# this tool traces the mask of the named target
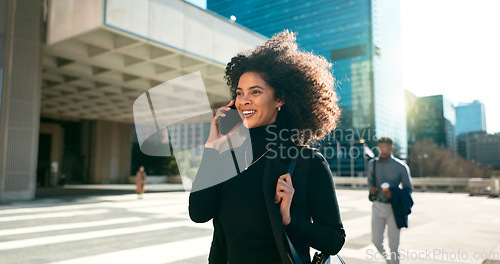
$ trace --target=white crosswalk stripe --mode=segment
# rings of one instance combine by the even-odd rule
[[[76,264],[99,263],[118,263],[125,264],[144,263],[153,264],[170,263],[190,258],[208,254],[210,242],[211,242],[212,236],[206,236],[200,238],[190,239],[178,242],[167,243],[159,245],[120,251],[87,257],[72,259],[64,261],[51,263],[54,264]],[[168,255],[168,260],[164,257]],[[188,248],[191,250],[186,250]]]
[[[88,232],[80,233],[74,233],[65,235],[55,236],[51,236],[39,238],[4,242],[0,242],[0,251],[4,250],[27,247],[32,246],[37,246],[58,243],[74,241],[88,239],[93,239],[111,236],[127,234],[132,234],[163,229],[179,227],[186,223],[183,220],[178,222],[172,222],[155,224],[147,225],[131,228],[130,227],[113,229],[101,231]]]
[[[90,210],[84,211],[82,210],[65,212],[55,213],[36,214],[24,215],[14,216],[0,217],[0,222],[8,222],[24,220],[30,220],[46,218],[50,218],[69,217],[86,215],[99,214],[103,214],[108,212],[108,210],[98,209],[96,210]]]
[[[90,227],[97,226],[101,226],[117,224],[128,223],[132,222],[145,220],[145,218],[135,217],[128,218],[122,218],[106,220],[98,221],[86,222],[67,224],[50,225],[30,227],[24,228],[20,228],[5,230],[0,230],[0,237],[3,236],[24,234],[31,233],[60,230]]]
[[[78,204],[76,205],[58,205],[57,207],[53,206],[44,207],[26,208],[16,208],[10,209],[6,206],[4,210],[0,210],[0,216],[3,216],[11,214],[35,213],[50,212],[65,211],[70,210],[83,209],[94,208],[96,204]],[[106,204],[110,204],[108,203],[102,203],[101,206]]]

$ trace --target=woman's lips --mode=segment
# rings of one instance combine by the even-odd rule
[[[256,111],[257,110],[244,110],[246,111],[242,111],[246,119],[247,118],[248,118],[254,115],[255,115]]]

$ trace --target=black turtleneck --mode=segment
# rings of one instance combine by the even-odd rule
[[[270,223],[267,211],[262,188],[264,164],[263,157],[245,171],[243,168],[240,174],[224,183],[221,188],[219,208],[217,216],[224,230],[228,255],[228,259],[230,263],[270,263],[280,260]],[[261,127],[249,129],[252,146],[253,160],[256,160],[264,154],[268,148],[267,144],[274,136],[268,132],[274,127]],[[248,160],[248,164],[251,164],[251,160]]]
[[[261,157],[263,153],[267,151],[272,146],[274,150],[278,141],[275,139],[278,139],[278,130],[277,126],[274,122],[273,124],[249,129],[250,136],[253,156],[254,161]],[[284,142],[279,141],[282,145]]]
[[[280,128],[272,125],[250,129],[253,160],[260,159],[244,171],[245,165],[251,164],[251,159],[242,167],[239,175],[227,179],[222,178],[214,185],[205,184],[206,188],[191,192],[189,200],[189,217],[196,222],[205,222],[213,219],[214,227],[214,237],[210,252],[209,263],[227,263],[236,264],[247,263],[258,264],[281,263],[277,244],[274,238],[264,193],[263,178],[268,158],[275,159],[276,155],[271,151],[259,159],[271,144],[274,151],[282,144],[286,147],[294,146],[289,140],[277,138],[276,133]],[[318,151],[301,147],[305,154],[297,164],[293,181],[295,191],[291,208],[291,222],[285,229],[301,258],[307,262],[309,258],[309,246],[330,254],[336,254],[343,245],[345,234],[342,225],[331,172],[327,161]],[[203,183],[204,178],[219,180],[216,176],[222,172],[229,174],[224,168],[234,165],[231,155],[225,152],[221,153],[213,149],[205,149],[199,170],[193,186],[198,182]],[[245,144],[233,149],[239,158],[244,151]],[[203,175],[205,170],[215,172]],[[215,156],[225,156],[220,159]]]

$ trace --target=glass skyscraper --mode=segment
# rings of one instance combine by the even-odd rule
[[[405,107],[405,93],[402,85],[400,9],[398,0],[294,0],[278,0],[274,1],[260,0],[207,0],[207,8],[227,18],[236,16],[236,22],[268,37],[284,29],[288,29],[298,33],[297,41],[303,49],[324,56],[333,63],[333,73],[338,83],[337,88],[342,112],[340,129],[336,133],[336,142],[349,145],[348,141],[364,139],[371,146],[375,146],[376,138],[389,136],[395,139],[396,147],[395,154],[403,158],[407,156],[406,114]],[[356,160],[356,172],[364,171],[363,158]],[[330,160],[333,170],[338,162]]]
[[[476,100],[471,103],[463,103],[459,104],[456,108],[456,127],[455,131],[457,135],[460,134],[469,132],[486,131],[485,111],[484,104]]]
[[[412,124],[412,138],[410,142],[412,146],[416,141],[427,140],[435,142],[439,146],[447,148],[450,150],[456,150],[455,137],[455,127],[456,123],[455,116],[455,108],[452,102],[443,95],[435,95],[433,96],[419,97],[409,113],[410,124]]]

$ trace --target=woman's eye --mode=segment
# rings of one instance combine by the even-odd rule
[[[259,94],[262,92],[255,90],[251,92],[253,93],[251,94]]]
[[[240,92],[236,92],[237,97],[238,96],[241,96],[243,94]]]

